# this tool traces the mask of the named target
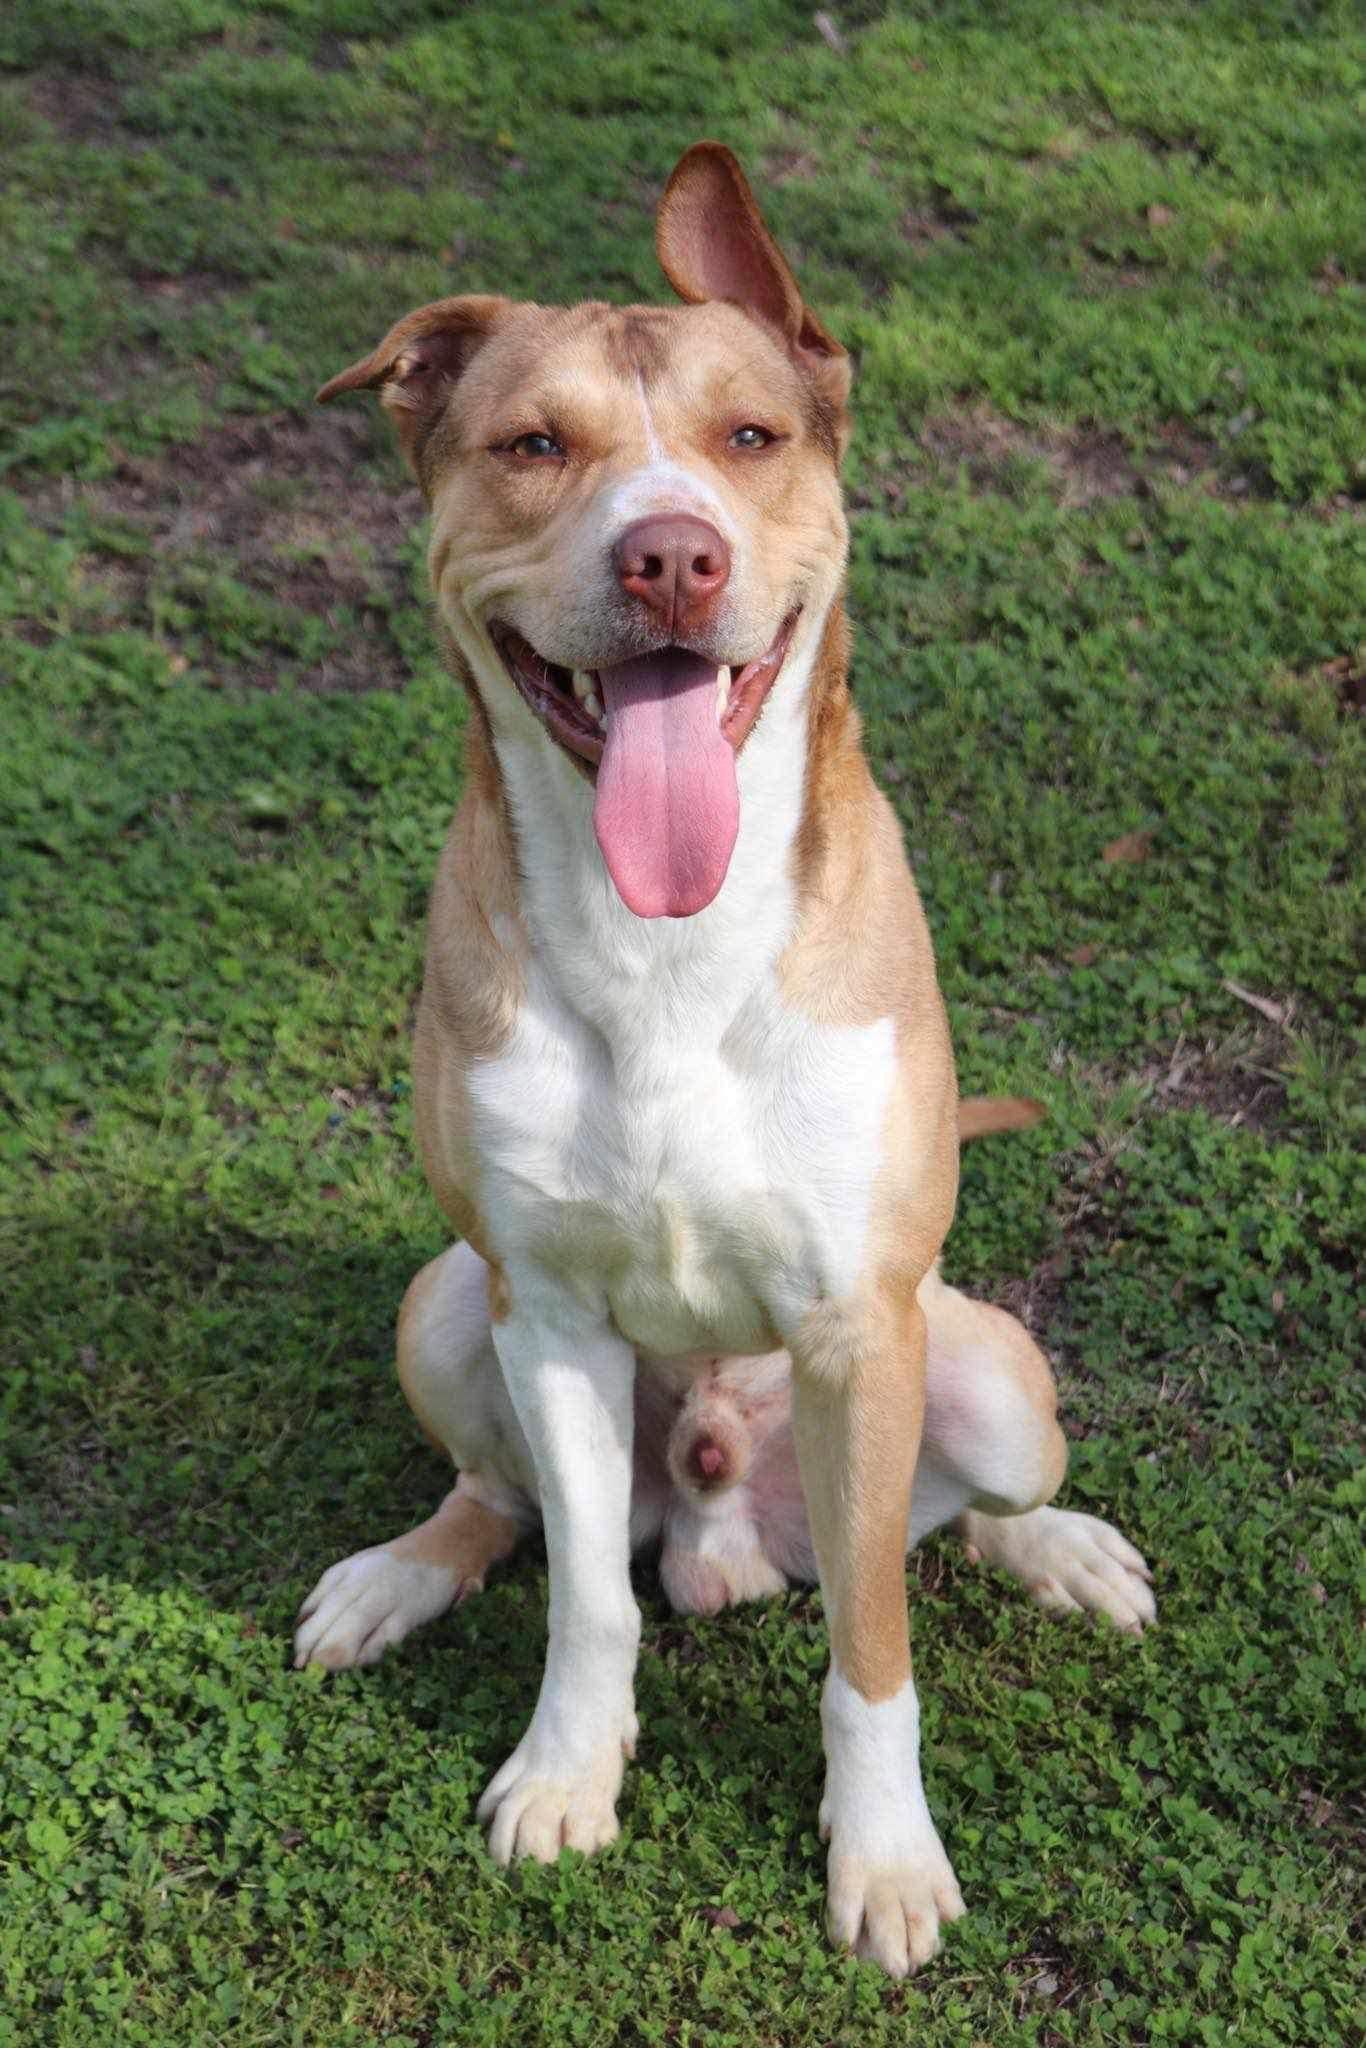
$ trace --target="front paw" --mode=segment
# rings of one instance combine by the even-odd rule
[[[821,1702],[828,1772],[820,1813],[821,1834],[829,1841],[827,1923],[831,1939],[900,1979],[938,1953],[941,1924],[960,1917],[965,1908],[925,1799],[919,1768],[919,1712],[914,1685],[908,1677],[897,1693],[875,1704],[862,1697],[833,1663]]]
[[[626,1758],[634,1754],[637,1726],[633,1711],[621,1714],[618,1725],[590,1744],[568,1742],[539,1732],[535,1718],[520,1744],[493,1778],[479,1802],[477,1817],[489,1825],[488,1849],[496,1862],[505,1866],[522,1857],[552,1863],[564,1847],[590,1854],[614,1840],[619,1832],[615,1808]]]
[[[954,1873],[931,1823],[908,1833],[905,1848],[892,1860],[873,1860],[856,1847],[844,1847],[839,1829],[831,1829],[828,1865],[827,1926],[831,1940],[900,1979],[927,1962],[940,1950],[940,1924],[959,1918],[965,1909]]]

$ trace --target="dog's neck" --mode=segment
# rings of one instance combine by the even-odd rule
[[[503,806],[526,953],[536,972],[573,1010],[613,1038],[625,1010],[640,1030],[653,1018],[663,1032],[684,1013],[689,1033],[719,1038],[756,986],[773,972],[798,927],[804,894],[818,886],[830,773],[836,761],[860,760],[858,726],[845,679],[847,631],[839,601],[798,645],[739,758],[740,828],[727,877],[709,907],[687,919],[641,919],[626,908],[614,888],[593,833],[593,787],[540,731],[484,731],[477,742],[482,796]]]

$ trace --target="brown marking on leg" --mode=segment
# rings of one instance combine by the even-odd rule
[[[793,1416],[799,1463],[826,1605],[833,1660],[844,1677],[871,1704],[890,1698],[906,1683],[911,1670],[905,1579],[905,1547],[908,1510],[924,1415],[926,1328],[920,1306],[897,1293],[855,1310],[826,1304],[806,1317],[793,1342],[794,1378]]]
[[[430,1518],[386,1545],[395,1557],[441,1567],[455,1574],[457,1582],[456,1601],[482,1588],[488,1569],[512,1553],[524,1530],[515,1520],[488,1507],[456,1485]]]

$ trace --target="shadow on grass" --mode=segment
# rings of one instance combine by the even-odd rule
[[[145,1591],[180,1590],[242,1615],[287,1648],[295,1607],[325,1567],[347,1552],[397,1533],[430,1512],[451,1481],[450,1467],[421,1438],[391,1371],[393,1328],[405,1286],[435,1245],[405,1241],[328,1245],[262,1237],[201,1215],[151,1224],[129,1212],[89,1219],[74,1211],[24,1225],[34,1254],[12,1288],[10,1418],[0,1455],[0,1539],[12,1559],[106,1577]],[[485,1637],[478,1615],[497,1606],[497,1635],[509,1624],[531,1675],[544,1640],[544,1551],[534,1539],[495,1578],[496,1591],[418,1635],[417,1643],[448,1648]],[[709,1626],[674,1616],[660,1590],[653,1557],[635,1566],[649,1646],[685,1665],[706,1658],[698,1642]],[[810,1595],[799,1589],[788,1600],[794,1616],[806,1616]]]
[[[449,1469],[418,1435],[390,1368],[394,1319],[406,1283],[434,1246],[403,1241],[330,1245],[264,1238],[201,1214],[151,1223],[129,1212],[84,1216],[76,1200],[67,1215],[25,1220],[33,1255],[15,1279],[9,1334],[16,1351],[9,1426],[0,1449],[0,1533],[11,1558],[107,1582],[113,1608],[130,1613],[128,1591],[203,1605],[206,1636],[240,1625],[254,1691],[272,1692],[287,1672],[294,1610],[325,1565],[428,1514],[450,1481]],[[533,1708],[545,1651],[545,1553],[531,1541],[493,1579],[488,1591],[418,1633],[375,1670],[328,1681],[341,1690],[334,1714],[383,1713],[399,1741],[457,1742],[477,1788],[515,1740]],[[753,1825],[770,1827],[773,1788],[790,1784],[796,1755],[814,1786],[818,1763],[816,1710],[825,1639],[817,1600],[800,1588],[775,1607],[698,1623],[670,1612],[651,1558],[635,1568],[644,1624],[639,1705],[687,1785],[706,1790],[721,1722],[714,1677],[753,1654],[753,1631],[760,1623],[811,1669],[745,1712]],[[48,1192],[63,1206],[76,1191],[51,1182]]]
[[[132,1212],[86,1216],[71,1202],[68,1214],[24,1219],[25,1262],[9,1286],[7,1427],[0,1453],[1,1530],[14,1557],[114,1576],[142,1587],[183,1586],[220,1603],[282,1615],[330,1559],[428,1512],[449,1478],[412,1423],[391,1371],[393,1325],[403,1290],[430,1247],[359,1242],[338,1246],[259,1236],[203,1214],[152,1222]]]

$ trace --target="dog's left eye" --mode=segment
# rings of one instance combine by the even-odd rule
[[[736,448],[757,449],[770,445],[777,437],[768,430],[753,424],[748,424],[740,427],[731,435],[729,445]]]
[[[563,459],[565,452],[562,446],[549,435],[542,433],[527,433],[520,436],[509,444],[509,452],[524,459],[535,460],[553,458]]]

